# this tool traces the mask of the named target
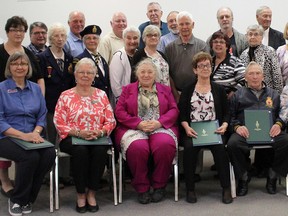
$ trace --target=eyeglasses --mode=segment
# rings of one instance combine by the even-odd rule
[[[197,68],[202,69],[204,69],[206,67],[208,69],[212,68],[211,67],[211,65],[209,64],[201,64],[197,65]]]
[[[10,63],[10,66],[15,67],[24,67],[28,66],[28,63],[20,62],[22,63]]]
[[[90,76],[96,74],[94,72],[90,72],[78,71],[77,73],[83,76],[84,75],[86,75]]]
[[[146,36],[149,38],[155,37],[158,38],[160,36],[157,34],[147,34]]]
[[[33,32],[32,34],[36,36],[39,36],[40,34],[45,35],[48,33],[44,31],[40,32]]]
[[[213,40],[212,43],[215,44],[222,44],[220,45],[226,44],[226,41],[222,40]]]
[[[24,33],[25,31],[25,29],[19,29],[11,28],[10,27],[9,32],[18,33]]]
[[[250,32],[246,34],[248,35],[246,36],[253,37],[251,36],[257,37],[261,35],[257,32]]]

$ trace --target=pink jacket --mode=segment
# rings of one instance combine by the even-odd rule
[[[117,119],[119,123],[115,131],[115,135],[116,145],[119,146],[122,137],[127,130],[130,129],[136,130],[138,125],[142,120],[138,116],[138,87],[139,83],[136,82],[123,87],[122,93],[117,103],[115,113]],[[175,100],[172,94],[170,87],[163,85],[159,83],[156,83],[157,94],[158,96],[160,113],[160,117],[158,120],[162,125],[163,128],[168,129],[172,129],[174,133],[178,136],[177,122],[179,111]]]

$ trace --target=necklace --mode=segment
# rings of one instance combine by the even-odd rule
[[[210,90],[211,92],[211,88],[210,84],[208,85],[201,85],[197,84],[195,89],[196,89],[197,92],[203,94],[205,94],[209,92]]]

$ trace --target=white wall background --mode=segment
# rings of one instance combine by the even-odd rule
[[[102,36],[110,31],[110,21],[113,13],[120,10],[126,14],[128,21],[128,25],[133,25],[138,27],[140,23],[147,21],[146,12],[146,7],[148,3],[156,0],[1,0],[0,15],[0,36],[6,41],[6,34],[4,30],[6,20],[14,15],[19,15],[26,18],[28,25],[35,21],[43,21],[48,27],[56,21],[67,25],[68,13],[74,10],[79,10],[84,12],[86,17],[86,25],[93,24],[99,25],[103,31]],[[166,21],[166,17],[169,12],[173,10],[181,11],[185,10],[193,14],[195,22],[195,27],[193,32],[195,36],[204,40],[215,31],[219,29],[216,17],[217,10],[222,6],[227,6],[231,8],[234,14],[234,27],[239,31],[244,33],[248,25],[256,23],[256,9],[263,5],[269,6],[273,10],[272,27],[282,32],[288,19],[288,1],[286,0],[198,0],[158,0],[162,7],[163,11],[163,15],[162,20]],[[24,42],[24,46],[29,44],[29,36],[27,32]]]

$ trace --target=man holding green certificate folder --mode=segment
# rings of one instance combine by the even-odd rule
[[[210,149],[213,155],[218,173],[222,190],[222,202],[226,204],[232,203],[233,200],[231,196],[229,170],[229,163],[228,156],[225,149],[225,145],[221,143],[221,135],[225,144],[225,139],[224,135],[227,129],[229,120],[228,104],[225,89],[221,86],[210,81],[212,59],[209,53],[201,52],[195,55],[192,62],[193,70],[197,78],[197,83],[192,83],[182,91],[179,103],[180,116],[179,116],[182,127],[181,136],[182,142],[184,146],[184,170],[186,186],[186,201],[190,203],[196,203],[197,199],[195,191],[195,180],[194,175],[199,151],[204,147]],[[216,143],[213,137],[216,133]],[[197,127],[201,128],[197,134]],[[212,139],[205,139],[211,136],[212,135]],[[210,126],[212,126],[212,130],[210,130]],[[220,139],[219,140],[217,135],[219,135]],[[205,123],[209,124],[204,126]]]
[[[280,97],[277,91],[270,88],[263,82],[264,78],[262,66],[252,60],[247,67],[245,73],[246,86],[236,91],[231,100],[230,108],[231,118],[231,128],[234,132],[231,136],[227,144],[227,147],[230,158],[233,165],[235,174],[238,181],[237,192],[236,190],[238,196],[245,196],[248,191],[248,183],[250,180],[250,176],[248,176],[248,170],[250,163],[249,157],[251,148],[249,147],[248,143],[254,132],[253,130],[264,130],[267,124],[263,125],[260,120],[256,120],[254,129],[248,130],[248,124],[252,117],[247,120],[247,114],[245,119],[245,114],[252,110],[260,110],[261,112],[264,110],[270,111],[272,116],[272,122],[268,132],[269,133],[268,140],[272,139],[275,141],[269,143],[273,147],[273,151],[269,158],[269,171],[267,179],[266,188],[269,194],[276,194],[276,188],[277,174],[284,176],[286,176],[288,172],[288,135],[283,131],[285,127],[284,122],[279,118],[280,106]],[[259,144],[256,139],[255,143]],[[267,142],[263,143],[267,145]]]

